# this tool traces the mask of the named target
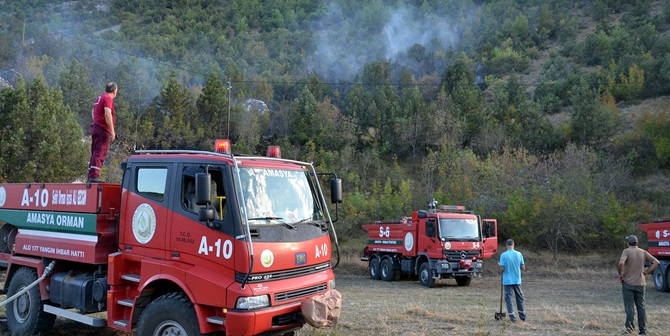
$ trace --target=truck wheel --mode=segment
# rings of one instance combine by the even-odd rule
[[[471,282],[472,278],[471,276],[459,276],[455,278],[458,286],[469,286]]]
[[[433,288],[435,283],[435,280],[432,275],[429,267],[429,263],[428,262],[424,262],[420,267],[419,278],[421,285],[425,286],[429,288]]]
[[[402,271],[398,269],[395,269],[393,275],[393,281],[399,281],[401,277],[402,273]]]
[[[668,277],[670,276],[665,276],[661,267],[657,267],[654,271],[653,275],[655,288],[657,291],[666,292],[669,290]]]
[[[380,270],[381,278],[383,281],[387,281],[388,282],[393,281],[394,277],[394,271],[392,268],[392,260],[387,258],[382,261]]]
[[[12,335],[36,335],[42,333],[46,333],[53,327],[56,316],[43,311],[43,305],[40,294],[39,284],[26,292],[11,302],[6,307],[6,316],[8,329],[11,331]],[[7,297],[12,296],[27,287],[37,279],[36,271],[31,268],[23,267],[18,269],[11,279],[8,288]]]
[[[370,278],[374,280],[379,280],[380,278],[380,265],[379,258],[375,257],[370,261],[369,270]]]
[[[137,336],[182,335],[195,336],[200,335],[197,317],[194,310],[193,305],[185,294],[180,292],[173,292],[164,295],[151,302],[141,314],[137,328]]]
[[[0,227],[0,253],[11,253],[11,249],[15,242],[15,238],[18,232],[17,228],[13,225],[9,224],[5,224]]]

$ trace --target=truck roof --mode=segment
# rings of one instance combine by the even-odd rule
[[[259,156],[234,155],[204,151],[180,150],[140,150],[129,157],[128,161],[131,162],[167,161],[172,162],[192,162],[201,160],[204,162],[210,162],[215,161],[224,162],[232,165],[235,159],[239,165],[283,169],[299,169],[306,170],[309,163],[287,159]]]

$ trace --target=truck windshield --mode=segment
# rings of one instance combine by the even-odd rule
[[[240,167],[240,174],[241,186],[244,193],[244,205],[247,211],[247,217],[253,225],[274,224],[287,224],[306,223],[323,220],[323,213],[313,188],[313,183],[306,171],[259,168],[250,168]]]
[[[479,231],[477,219],[473,218],[472,219],[464,218],[440,218],[440,237],[449,240],[475,241],[479,241]]]

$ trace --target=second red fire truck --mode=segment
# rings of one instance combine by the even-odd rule
[[[493,219],[483,219],[461,206],[444,206],[436,207],[434,200],[429,211],[424,210],[414,211],[411,217],[393,221],[376,221],[362,225],[368,233],[368,243],[360,260],[369,262],[369,278],[390,281],[398,280],[404,274],[418,278],[421,284],[427,287],[433,287],[436,280],[454,278],[459,286],[468,286],[473,278],[482,271],[482,260],[490,257],[497,252],[497,221]]]
[[[666,219],[664,220],[659,220],[652,223],[643,224],[639,225],[640,229],[646,232],[648,243],[648,252],[659,260],[660,265],[655,269],[653,275],[654,279],[654,283],[656,290],[664,292],[670,292],[670,220]]]

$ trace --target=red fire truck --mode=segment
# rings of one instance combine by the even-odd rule
[[[301,301],[329,292],[334,286],[331,239],[337,244],[337,238],[317,174],[312,164],[273,157],[231,155],[229,142],[222,142],[223,153],[185,150],[138,151],[122,164],[123,176],[121,185],[107,183],[71,184],[0,184],[0,261],[7,272],[4,285],[7,325],[13,335],[48,333],[57,316],[100,327],[106,326],[129,333],[135,327],[137,335],[196,335],[219,332],[228,335],[291,334],[305,323],[301,311]],[[341,203],[341,181],[335,177],[331,181],[331,201]],[[95,313],[106,311],[106,319]],[[269,154],[279,152],[274,147]]]
[[[667,219],[663,220],[659,220],[653,223],[642,224],[638,227],[647,233],[648,245],[648,252],[658,259],[660,264],[654,271],[654,282],[656,290],[664,292],[670,292],[670,220]]]
[[[371,279],[381,279],[385,281],[396,281],[403,273],[413,277],[418,276],[420,283],[428,288],[433,287],[437,279],[454,278],[459,286],[469,286],[473,276],[479,275],[482,269],[482,259],[489,258],[498,251],[497,221],[493,219],[482,219],[470,211],[466,211],[463,206],[440,206],[436,211],[436,202],[432,201],[430,211],[421,210],[412,212],[412,217],[406,217],[401,220],[391,221],[376,221],[362,226],[368,233],[368,244],[364,249],[361,260],[369,262],[369,274]]]

